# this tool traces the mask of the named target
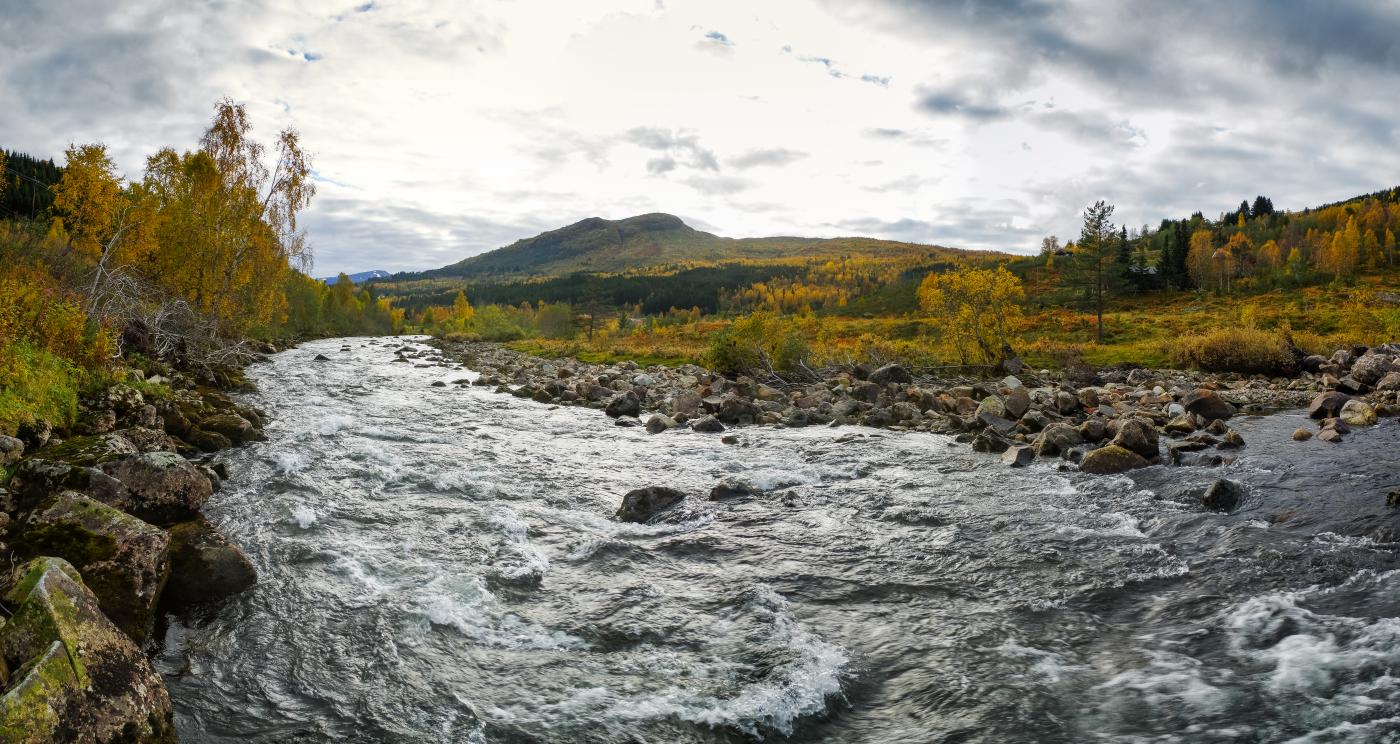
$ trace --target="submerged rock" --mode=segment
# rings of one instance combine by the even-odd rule
[[[640,523],[647,521],[656,515],[675,506],[685,499],[685,493],[671,488],[654,486],[635,490],[626,493],[615,516],[622,521]]]
[[[83,583],[78,570],[62,559],[44,556],[23,565],[3,599],[14,613],[0,629],[0,657],[15,673],[0,700],[0,738],[7,742],[76,742],[150,744],[173,744],[176,740],[171,704],[165,687],[143,652],[103,614],[95,597]]]
[[[1237,482],[1225,479],[1221,479],[1214,482],[1204,493],[1201,498],[1202,505],[1206,508],[1214,511],[1233,512],[1246,495],[1243,486]]]
[[[714,501],[759,496],[760,491],[748,483],[732,479],[725,479],[716,484],[709,493],[709,499]]]

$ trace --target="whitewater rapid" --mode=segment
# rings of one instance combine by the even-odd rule
[[[175,702],[180,739],[189,742],[827,742],[1400,742],[1400,590],[1393,511],[1386,508],[1400,432],[1394,421],[1334,445],[1288,439],[1299,419],[1285,414],[1238,424],[1250,447],[1225,469],[1155,467],[1126,476],[1086,477],[1046,460],[1015,471],[937,435],[846,428],[741,429],[733,446],[716,435],[619,427],[595,410],[550,406],[451,383],[471,374],[432,355],[399,363],[393,351],[421,340],[348,339],[311,342],[249,369],[260,390],[247,398],[272,414],[267,440],[225,455],[232,476],[207,510],[258,566],[260,585],[213,612],[171,620],[157,659]],[[647,526],[612,519],[624,491],[651,485],[673,486],[694,494],[684,505]],[[1203,512],[1198,494],[1219,476],[1240,480],[1250,496],[1235,515]],[[765,493],[752,499],[710,503],[704,494],[725,477],[746,480]]]

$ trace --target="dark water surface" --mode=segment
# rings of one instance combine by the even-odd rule
[[[465,372],[392,362],[396,340],[354,339],[309,343],[251,371],[263,391],[248,397],[273,415],[268,441],[225,455],[235,476],[208,510],[258,566],[261,583],[210,619],[173,622],[158,662],[175,701],[181,739],[188,742],[1094,742],[1400,742],[1400,573],[1395,551],[1400,515],[1385,507],[1385,492],[1400,485],[1400,426],[1389,420],[1338,445],[1288,439],[1303,417],[1288,415],[1234,422],[1250,444],[1236,464],[1220,469],[1154,467],[1129,476],[1085,477],[1045,462],[1017,471],[935,435],[851,428],[742,429],[735,447],[713,435],[620,428],[594,410],[550,407],[483,390],[429,387]],[[720,504],[695,498],[658,525],[627,525],[611,520],[622,492],[645,485],[673,485],[703,495],[722,477],[741,477],[768,491],[764,497]],[[1194,502],[1209,483],[1224,475],[1248,485],[1248,504],[1233,515],[1205,514]]]

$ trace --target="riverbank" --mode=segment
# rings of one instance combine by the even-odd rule
[[[945,433],[981,452],[999,454],[1010,467],[1025,466],[1039,457],[1060,458],[1090,473],[1115,473],[1157,464],[1218,466],[1229,463],[1247,443],[1229,424],[1233,417],[1306,407],[1317,428],[1299,428],[1292,436],[1341,443],[1352,428],[1376,425],[1381,418],[1400,415],[1400,348],[1393,345],[1337,350],[1331,357],[1309,356],[1299,360],[1300,374],[1290,378],[1204,373],[1190,370],[1104,369],[1079,373],[1074,377],[1027,369],[995,379],[925,374],[895,364],[822,370],[809,382],[727,377],[695,365],[641,367],[628,361],[604,366],[569,358],[543,359],[487,343],[436,341],[441,353],[480,375],[455,381],[542,402],[598,408],[624,426],[643,426],[654,434],[678,427],[719,434],[729,428],[754,425],[785,427],[856,425],[901,431]],[[421,360],[426,354],[403,347],[397,352],[403,361]]]
[[[256,583],[256,571],[243,553],[201,511],[230,474],[218,453],[262,438],[267,412],[235,401],[229,394],[252,389],[241,368],[181,368],[137,357],[112,372],[116,382],[83,397],[75,425],[61,429],[41,419],[22,426],[15,437],[0,436],[0,551],[13,558],[0,601],[10,618],[0,628],[0,742],[92,741],[173,742],[175,737],[171,700],[146,654],[156,642],[162,617],[212,606]]]

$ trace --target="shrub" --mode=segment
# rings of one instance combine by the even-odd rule
[[[785,318],[766,311],[760,311],[737,319],[713,336],[705,355],[705,363],[714,370],[727,374],[738,374],[770,370],[780,373],[802,372],[810,356],[807,339],[817,336],[817,321],[811,317]]]
[[[1231,328],[1212,331],[1202,336],[1185,340],[1179,345],[1175,357],[1177,363],[1193,366],[1205,371],[1286,376],[1296,372],[1297,362],[1290,343],[1284,335],[1252,328]]]

